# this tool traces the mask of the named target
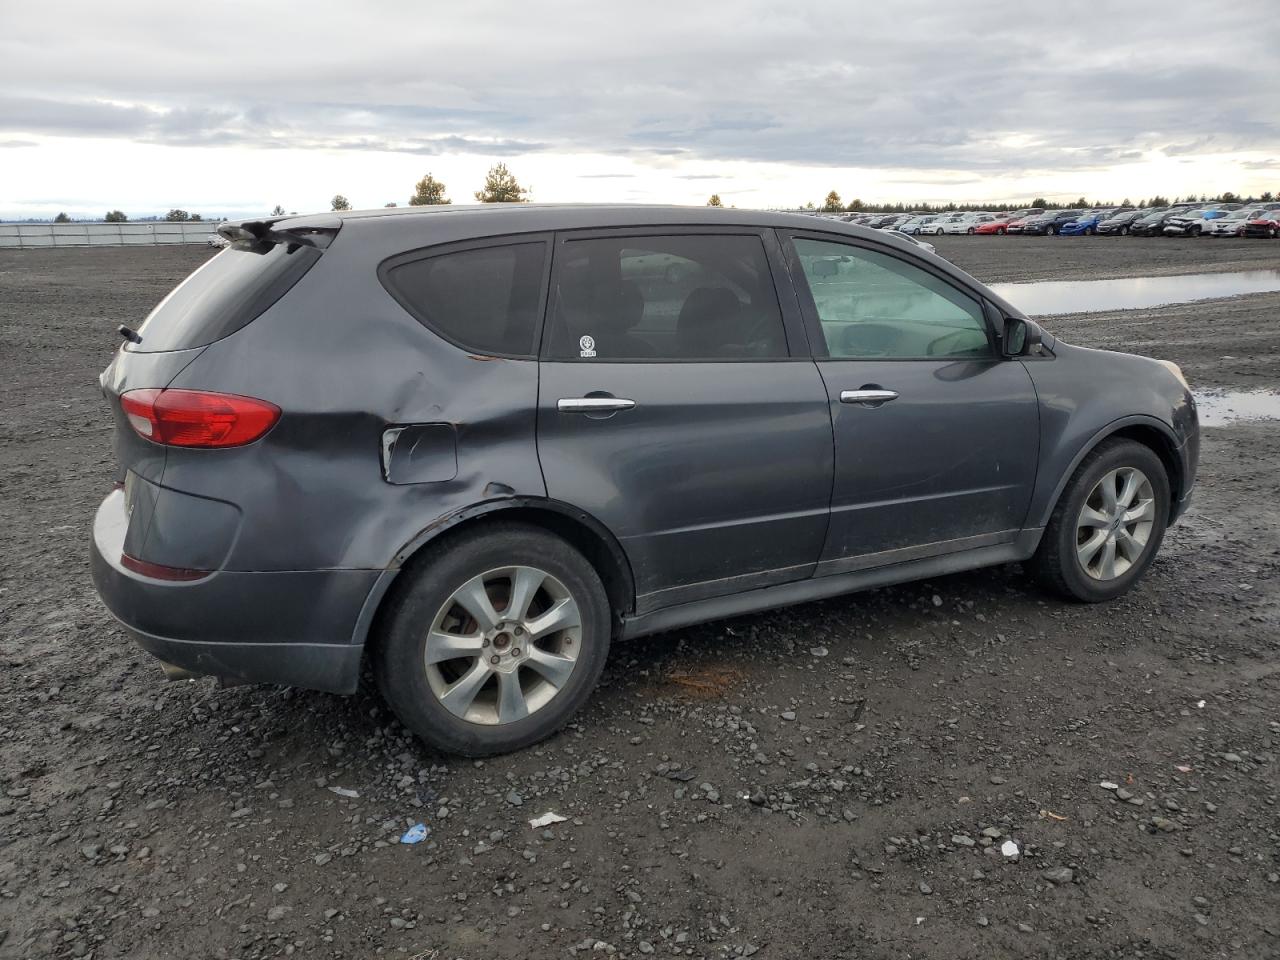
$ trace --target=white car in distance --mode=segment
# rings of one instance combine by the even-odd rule
[[[943,224],[941,232],[948,234],[973,234],[980,224],[993,221],[997,218],[992,214],[986,213],[966,213],[955,219],[950,220]]]
[[[1243,226],[1248,220],[1260,217],[1265,213],[1268,208],[1264,206],[1237,209],[1220,218],[1206,221],[1203,227],[1203,235],[1209,237],[1233,237],[1243,230]]]

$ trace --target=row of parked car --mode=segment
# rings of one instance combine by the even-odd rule
[[[1003,212],[959,212],[935,214],[894,214],[846,215],[840,219],[879,229],[892,230],[913,236],[955,234],[984,235],[1052,235],[1075,236],[1108,235],[1276,238],[1280,233],[1280,203],[1200,203],[1184,202],[1162,207],[1136,208],[1123,206],[1106,208],[1050,210],[1032,208]]]

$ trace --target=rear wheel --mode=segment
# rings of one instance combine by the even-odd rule
[[[935,236],[942,236],[944,232],[945,231],[941,228],[937,228]]]
[[[995,232],[998,235],[1005,235],[1007,231],[1005,228],[997,228]]]
[[[1163,463],[1151,449],[1135,441],[1119,439],[1105,442],[1085,458],[1065,487],[1029,568],[1043,584],[1065,597],[1083,602],[1101,602],[1125,593],[1145,572],[1160,547],[1169,515],[1171,490]]]
[[[1119,231],[1121,235],[1129,235],[1131,231],[1129,226],[1122,226]]]
[[[1050,235],[1056,235],[1059,233],[1059,229],[1055,226],[1051,226],[1048,227],[1046,232]]]
[[[1095,231],[1093,227],[1086,227],[1083,233],[1087,236],[1091,236],[1094,235]]]
[[[431,747],[473,757],[516,750],[545,738],[562,726],[590,695],[604,667],[610,640],[610,609],[600,577],[583,556],[565,542],[535,527],[494,526],[469,537],[462,535],[440,545],[429,560],[403,575],[413,577],[393,600],[375,655],[374,669],[382,696],[404,724]]]
[[[975,229],[973,227],[969,227],[967,231],[968,235],[972,235],[975,233]]]

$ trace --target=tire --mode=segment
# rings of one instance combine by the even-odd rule
[[[1003,228],[998,228],[995,232],[996,234],[1001,236],[1006,235],[1007,231]]]
[[[1055,236],[1059,234],[1059,228],[1053,226],[1049,226],[1046,232],[1051,236]]]
[[[1095,234],[1095,230],[1091,227],[1087,227],[1084,231],[1084,235],[1091,236]]]
[[[937,236],[941,236],[945,233],[944,232],[942,228],[938,228],[936,231],[935,235]]]
[[[975,233],[975,229],[971,227],[967,230],[968,235],[972,235]]]
[[[1162,461],[1150,448],[1133,440],[1119,439],[1105,441],[1082,460],[1059,498],[1035,555],[1028,565],[1031,573],[1047,588],[1068,599],[1090,604],[1110,600],[1127,592],[1147,570],[1160,547],[1170,512],[1170,483]],[[1106,516],[1109,510],[1096,498],[1104,479],[1118,471],[1136,471],[1148,482],[1145,488],[1140,485],[1131,502],[1147,503],[1149,491],[1149,529],[1142,529],[1147,519],[1123,525],[1127,542],[1134,543],[1143,538],[1140,553],[1124,546],[1113,528],[1101,525],[1080,526],[1088,502],[1094,515]],[[1113,577],[1100,577],[1086,569],[1081,553],[1096,536],[1103,536],[1103,545],[1087,558],[1090,565],[1103,565],[1109,549],[1113,558]],[[1082,546],[1079,537],[1083,529],[1086,540]],[[1126,488],[1120,487],[1120,504]]]
[[[1271,239],[1276,239],[1277,235],[1277,230],[1274,228],[1269,228],[1267,236]]]
[[[1130,227],[1126,226],[1122,226],[1120,229],[1120,233],[1123,237],[1129,235],[1131,231]]]
[[[565,541],[536,527],[519,524],[498,524],[450,536],[403,574],[410,579],[393,595],[374,650],[374,674],[384,699],[403,724],[428,745],[442,751],[476,757],[513,751],[545,739],[561,727],[588,700],[605,666],[611,635],[611,611],[602,580],[588,561]],[[577,625],[547,631],[536,643],[529,643],[525,626],[545,617],[556,604],[570,612],[565,597],[575,605]],[[524,618],[502,619],[510,594],[517,589],[517,575],[529,585]],[[456,600],[461,593],[471,607],[487,601],[489,612],[503,603],[489,631]],[[459,639],[434,644],[436,651],[460,649],[460,657],[428,664],[429,636],[451,635]],[[479,582],[483,602],[468,585]],[[455,694],[452,709],[441,697]],[[491,666],[493,656],[502,657],[501,667]],[[501,719],[509,707],[513,720]],[[518,693],[506,698],[513,684]]]

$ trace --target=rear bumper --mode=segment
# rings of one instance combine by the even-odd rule
[[[194,672],[255,683],[275,683],[340,693],[354,693],[358,680],[363,646],[352,643],[358,617],[381,571],[341,570],[263,572],[219,571],[197,581],[167,581],[141,576],[119,565],[128,521],[122,491],[115,491],[101,503],[94,521],[91,563],[94,584],[104,603],[142,648],[166,663]]]

